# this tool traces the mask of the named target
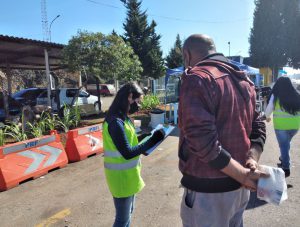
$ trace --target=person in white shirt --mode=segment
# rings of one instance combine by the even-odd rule
[[[272,90],[270,99],[267,107],[265,113],[266,118],[267,122],[271,122],[271,115],[273,112],[273,123],[277,139],[280,149],[280,155],[279,160],[282,162],[278,165],[284,170],[286,177],[290,176],[290,168],[291,164],[290,159],[290,144],[292,139],[296,134],[300,127],[300,96],[294,88],[289,78],[287,77],[280,77],[276,82]]]

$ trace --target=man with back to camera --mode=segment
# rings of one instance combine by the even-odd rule
[[[181,205],[181,215],[183,227],[222,226],[243,226],[243,213],[249,200],[250,193],[249,189],[256,190],[257,186],[257,180],[268,175],[258,170],[258,161],[263,150],[266,136],[265,125],[259,118],[255,108],[256,97],[254,85],[243,72],[233,65],[221,54],[216,52],[215,44],[211,38],[206,35],[194,34],[187,38],[183,47],[183,57],[186,70],[182,77],[179,107],[179,126],[180,130],[179,151],[179,168],[183,175],[181,182],[184,188],[184,193]]]

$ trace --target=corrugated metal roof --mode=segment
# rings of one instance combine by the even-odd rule
[[[49,65],[51,70],[62,68],[61,62],[62,58],[62,50],[65,45],[61,44],[48,42],[37,40],[23,38],[4,35],[0,35],[0,68],[5,68],[9,66],[12,69],[38,69],[45,70],[45,61],[44,50],[47,49],[49,58]]]
[[[24,38],[11,36],[5,35],[1,35],[0,33],[0,41],[4,41],[19,42],[26,43],[37,44],[45,46],[51,46],[56,47],[60,48],[59,47],[63,48],[66,45],[57,43],[43,41],[39,40],[36,40]]]

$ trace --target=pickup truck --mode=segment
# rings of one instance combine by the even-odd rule
[[[58,93],[59,91],[60,107],[60,111],[65,105],[69,106],[71,105],[73,101],[73,106],[78,106],[80,110],[82,116],[86,116],[95,114],[99,114],[101,110],[101,105],[99,105],[98,98],[97,96],[91,95],[87,92],[81,89],[79,92],[78,96],[74,101],[73,100],[78,92],[78,88],[59,88]],[[51,107],[54,112],[58,111],[57,105],[56,90],[52,90],[51,93]],[[47,91],[44,91],[37,99],[37,105],[47,105]]]

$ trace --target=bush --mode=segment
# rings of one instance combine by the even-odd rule
[[[160,106],[160,101],[158,97],[156,95],[148,94],[149,95],[145,95],[141,103],[141,109],[144,110],[150,110],[157,107],[159,104]]]
[[[5,135],[4,130],[0,129],[0,146],[3,146],[5,143]]]
[[[65,105],[63,109],[63,115],[64,115],[62,119],[58,120],[58,125],[65,131],[63,132],[68,132],[71,127],[77,127],[79,124],[81,120],[80,111],[79,107],[77,105],[74,107],[72,107]]]
[[[5,126],[4,130],[4,134],[18,142],[23,141],[28,139],[28,138],[27,134],[23,132],[22,127],[21,127],[17,124],[13,122],[11,122],[11,123]]]

